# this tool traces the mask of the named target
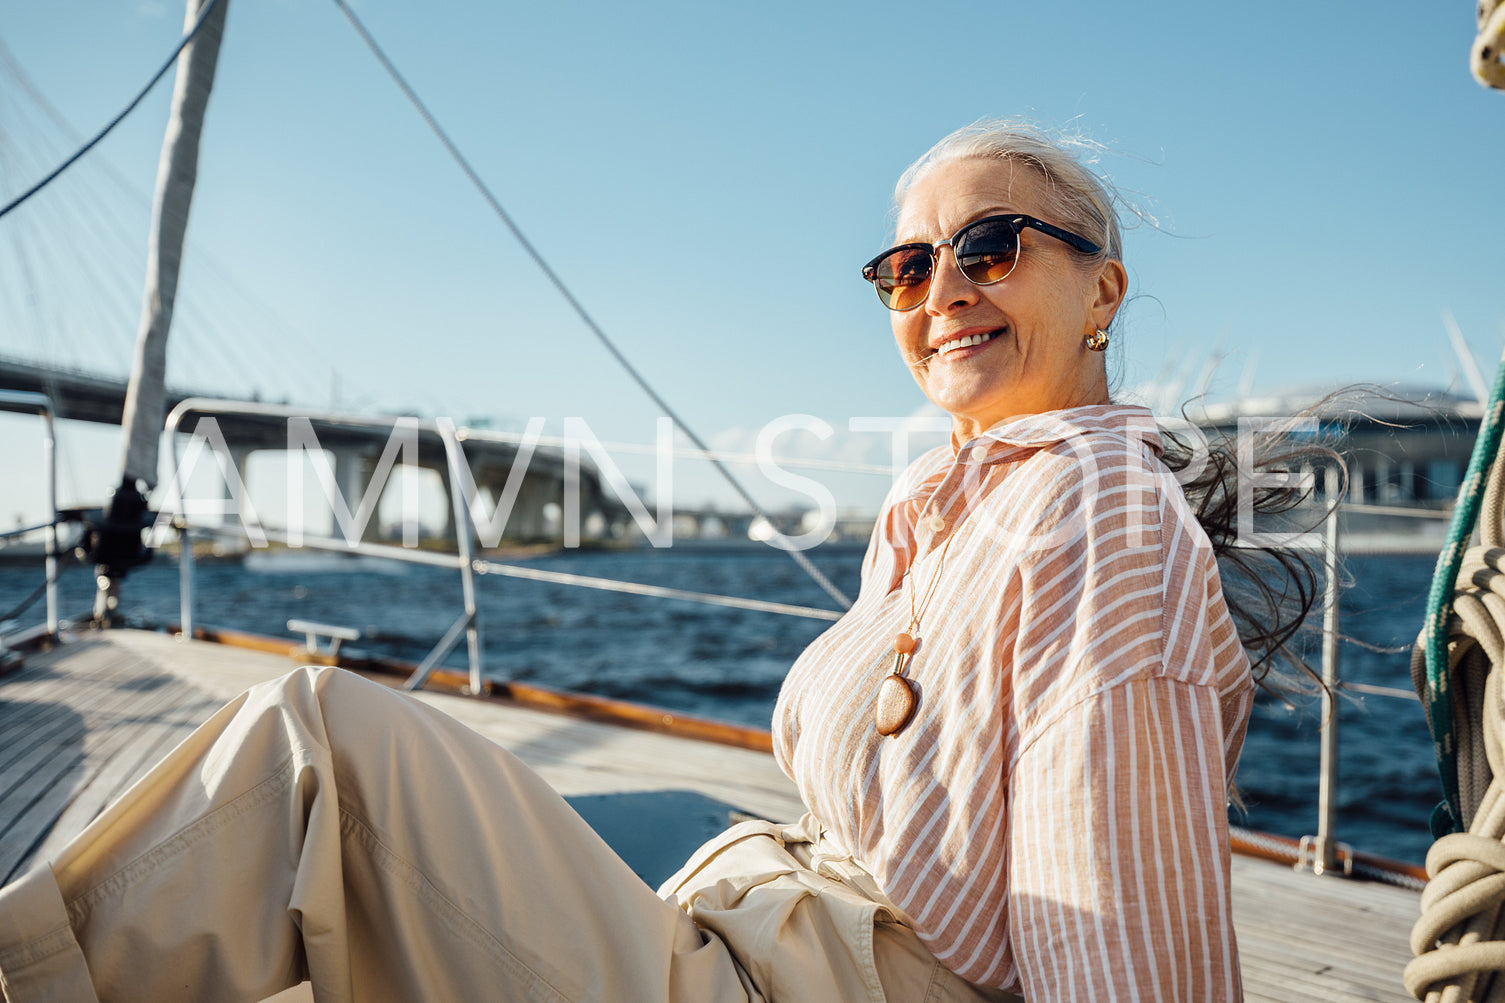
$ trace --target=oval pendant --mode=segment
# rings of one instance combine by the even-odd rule
[[[879,689],[874,717],[875,725],[879,734],[890,737],[899,733],[911,721],[919,701],[916,685],[908,679],[895,673],[891,673],[883,679]]]

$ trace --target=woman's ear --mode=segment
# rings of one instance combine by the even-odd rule
[[[1103,263],[1098,272],[1095,290],[1095,298],[1091,306],[1091,313],[1096,329],[1106,329],[1112,321],[1121,306],[1127,290],[1127,273],[1121,262],[1115,259],[1111,259]]]

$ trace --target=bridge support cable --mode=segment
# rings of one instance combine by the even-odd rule
[[[13,268],[0,258],[0,311],[31,309],[35,330],[58,332],[42,341],[58,345],[66,332],[73,360],[97,360],[129,373],[131,347],[106,334],[123,316],[140,317],[141,291],[138,270],[122,263],[138,257],[141,233],[150,217],[154,194],[99,157],[71,175],[71,195],[34,201],[28,212],[12,220],[7,235],[11,244],[0,249],[20,262]],[[205,377],[246,387],[284,384],[297,377],[302,387],[291,392],[293,399],[319,400],[329,392],[328,381],[311,377],[314,369],[333,372],[338,365],[316,340],[280,314],[189,233],[184,256],[194,260],[195,291],[217,284],[237,302],[225,309],[205,309],[206,295],[179,301],[175,308],[174,359],[193,363],[194,371],[180,370],[178,378],[202,384]],[[0,175],[38,176],[87,138],[50,102],[0,38]],[[54,279],[69,272],[70,289],[90,291],[87,297],[74,295],[66,317],[92,315],[68,324],[40,315],[36,295],[16,295],[7,284],[22,285],[19,276],[29,255],[40,258],[35,270]],[[65,142],[67,150],[54,153],[52,135],[33,130],[46,143],[46,156],[36,157],[28,144],[14,142],[12,134],[32,120],[21,112],[37,111]],[[286,355],[278,348],[260,354],[246,347],[266,341],[270,329],[316,365],[290,368],[266,361]],[[90,179],[107,181],[112,201]],[[65,242],[64,234],[81,233],[82,241]],[[119,209],[141,214],[129,222]],[[61,358],[47,358],[47,362],[68,367]]]
[[[223,8],[227,7],[229,0],[207,0],[200,10],[196,21],[186,33],[172,53],[137,95],[98,133],[69,157],[36,183],[0,208],[1,219],[43,189],[89,152],[132,112],[176,62],[179,56],[202,31],[211,16],[218,11],[217,21],[222,32],[223,20]]]
[[[52,190],[51,197],[32,202],[29,211],[12,219],[7,227],[0,265],[0,310],[14,311],[18,318],[30,313],[30,327],[41,334],[50,362],[52,349],[66,337],[77,358],[109,360],[126,368],[129,348],[107,334],[120,318],[140,309],[140,283],[135,268],[124,263],[139,254],[140,225],[130,225],[90,182],[87,172],[91,169],[129,192],[129,183],[102,158],[95,158],[86,168],[71,175],[71,186]],[[87,140],[52,104],[0,40],[0,164],[0,172],[7,180],[22,175],[29,179],[41,175]],[[43,307],[34,288],[33,270],[54,282],[66,275],[67,314]],[[143,200],[149,213],[150,197]]]
[[[638,371],[608,336],[512,218],[345,0],[333,0],[378,61],[462,171],[526,253],[585,325],[629,376],[663,413],[672,419],[750,509],[765,521],[772,522],[735,475],[717,458],[710,448]],[[791,558],[844,609],[850,608],[851,600],[799,550],[788,549]]]

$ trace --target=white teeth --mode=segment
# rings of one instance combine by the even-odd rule
[[[962,337],[942,344],[936,349],[938,355],[943,355],[958,349],[978,345],[994,339],[1001,332],[997,331],[991,331]]]

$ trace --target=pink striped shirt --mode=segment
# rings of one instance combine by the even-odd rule
[[[816,816],[876,879],[942,963],[973,982],[1024,993],[1031,1000],[1238,1000],[1239,972],[1231,917],[1226,800],[1253,698],[1248,663],[1224,603],[1213,553],[1173,475],[1159,462],[1160,440],[1149,411],[1107,404],[1007,420],[956,451],[946,446],[920,457],[891,490],[865,558],[861,591],[853,608],[802,655],[786,679],[774,717],[775,754]],[[915,718],[896,738],[879,737],[872,722],[878,684],[893,664],[893,637],[909,624],[911,604],[902,576],[914,553],[915,604],[935,587],[915,634],[921,642],[906,672],[923,694]]]

